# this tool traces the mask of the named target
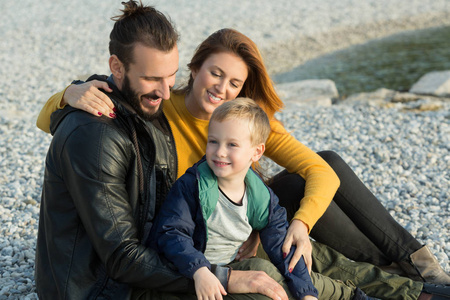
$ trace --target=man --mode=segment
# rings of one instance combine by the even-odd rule
[[[38,296],[42,299],[73,298],[77,299],[106,298],[122,299],[130,297],[133,288],[175,292],[194,292],[194,282],[182,276],[161,259],[155,252],[143,245],[150,229],[155,215],[167,189],[163,184],[172,175],[167,173],[167,160],[171,159],[170,148],[157,117],[164,99],[168,99],[178,67],[177,33],[165,16],[153,8],[129,0],[122,15],[115,18],[115,24],[110,36],[110,55],[109,64],[112,75],[108,78],[96,75],[90,78],[109,83],[110,88],[105,89],[117,108],[116,118],[98,118],[86,113],[69,107],[52,115],[51,129],[54,136],[47,155],[36,251],[35,276]],[[285,291],[272,279],[262,272],[246,271],[231,271],[227,268],[213,266],[212,271],[231,293],[262,293],[275,298],[286,299]]]

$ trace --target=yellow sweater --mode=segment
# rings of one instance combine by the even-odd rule
[[[300,208],[295,214],[294,219],[298,219],[307,224],[310,230],[328,207],[340,183],[338,177],[329,165],[316,153],[298,141],[286,131],[282,124],[276,121],[271,122],[272,131],[266,143],[265,155],[292,173],[297,173],[306,180],[305,192]],[[178,178],[204,155],[206,147],[208,121],[198,119],[192,116],[187,109],[184,102],[184,95],[172,94],[170,100],[164,102],[164,112],[169,122],[175,141],[178,164]],[[59,108],[65,91],[52,95],[39,114],[37,125],[40,129],[49,132],[50,116],[52,112]]]

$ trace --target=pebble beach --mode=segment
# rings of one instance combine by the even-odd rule
[[[40,109],[51,95],[61,90],[74,79],[84,78],[91,74],[108,74],[108,49],[109,33],[114,23],[109,18],[120,13],[121,1],[104,0],[100,1],[41,1],[24,0],[20,1],[1,1],[0,36],[0,118],[0,299],[37,299],[34,286],[34,259],[45,158],[52,137],[36,128],[35,122]],[[397,221],[422,242],[428,245],[446,271],[450,271],[450,101],[443,102],[441,109],[422,111],[408,110],[401,104],[380,107],[367,101],[343,101],[328,107],[302,106],[297,109],[287,109],[277,115],[297,139],[315,151],[332,150],[340,154],[379,199]],[[212,32],[224,27],[235,28],[252,38],[260,48],[270,73],[274,75],[290,71],[296,66],[324,54],[404,31],[450,25],[450,0],[345,0],[293,1],[282,0],[236,1],[217,2],[213,1],[157,0],[144,3],[153,5],[170,17],[180,34],[180,67],[177,82],[182,82],[187,74],[187,64],[197,45]],[[267,162],[270,172],[276,172],[279,167]]]

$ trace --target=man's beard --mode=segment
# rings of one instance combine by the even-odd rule
[[[148,113],[144,112],[141,106],[141,102],[140,98],[131,87],[130,82],[128,76],[125,76],[122,88],[122,92],[126,98],[126,99],[140,117],[147,121],[151,121],[158,118],[162,113],[162,109],[164,100],[162,100],[158,109],[155,113]],[[153,94],[145,95],[153,99],[160,98]]]

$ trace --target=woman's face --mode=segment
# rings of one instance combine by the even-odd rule
[[[209,120],[215,108],[227,101],[235,99],[239,94],[248,75],[248,69],[246,64],[242,58],[230,52],[221,52],[210,55],[203,63],[199,70],[192,71],[193,83],[192,89],[185,99],[187,109],[193,116],[199,119]]]

